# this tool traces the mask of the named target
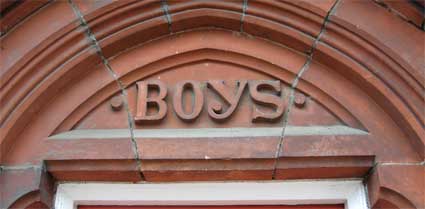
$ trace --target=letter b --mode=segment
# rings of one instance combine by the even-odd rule
[[[167,94],[167,90],[166,85],[162,82],[158,80],[153,80],[151,81],[141,81],[136,83],[138,89],[137,108],[135,119],[136,122],[158,121],[164,118],[167,112],[167,105],[164,100]],[[154,114],[148,115],[148,107],[152,106],[155,105],[159,110]],[[148,93],[152,89],[158,89],[158,94],[150,97]]]

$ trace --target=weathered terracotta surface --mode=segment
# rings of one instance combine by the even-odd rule
[[[212,181],[235,180],[262,180],[271,179],[273,170],[273,160],[233,160],[226,159],[222,160],[181,160],[173,161],[167,160],[150,162],[149,160],[143,161],[142,170],[147,180],[155,182],[166,181],[164,182],[173,181]]]
[[[421,1],[408,1],[404,0],[400,1],[382,0],[377,0],[376,2],[397,16],[401,18],[406,21],[410,22],[416,26],[416,27],[424,29],[424,17],[419,8],[425,5],[425,3]]]
[[[66,160],[46,160],[47,168],[53,177],[58,181],[106,181],[129,182],[137,182],[142,180],[138,166],[137,162],[134,160],[100,160],[97,159],[93,160],[76,160],[72,161]]]
[[[367,155],[371,153],[377,156],[377,161],[392,162],[419,162],[423,161],[422,150],[423,147],[417,146],[413,146],[413,138],[409,137],[401,130],[397,128],[398,121],[393,121],[389,119],[389,115],[385,113],[386,111],[385,107],[379,106],[367,94],[370,92],[360,89],[365,87],[353,85],[352,77],[346,77],[334,71],[339,69],[337,68],[325,67],[315,62],[313,62],[302,78],[309,83],[299,82],[299,89],[305,88],[309,89],[308,92],[314,93],[318,90],[310,90],[310,84],[315,84],[321,90],[330,94],[331,98],[322,97],[322,95],[317,95],[318,101],[326,101],[335,102],[341,104],[344,108],[349,110],[351,118],[347,118],[345,124],[358,124],[357,127],[370,133],[362,140],[352,140],[359,137],[346,137],[356,147],[342,146],[353,152],[356,150],[363,152]],[[318,143],[329,143],[329,140],[320,140],[320,138],[310,138]],[[307,141],[299,142],[308,146],[312,146],[312,143]],[[345,115],[343,109],[333,108],[333,110],[337,111],[341,110],[341,115]],[[328,151],[335,152],[342,151],[345,149],[331,149]],[[344,85],[344,90],[334,87]],[[345,142],[347,140],[336,140],[340,142],[334,145]],[[400,138],[406,139],[401,143]],[[302,149],[305,153],[308,150]],[[288,139],[288,144],[292,141]],[[379,155],[375,152],[381,152]],[[386,123],[381,122],[386,120]],[[287,149],[291,151],[294,149]]]
[[[21,168],[12,168],[1,170],[0,183],[2,186],[2,197],[0,207],[3,208],[52,208],[54,184],[52,177],[41,167],[25,166]]]
[[[328,45],[319,45],[319,50],[328,55],[335,54],[347,55],[363,65],[356,65],[358,69],[369,69],[373,78],[363,85],[366,89],[374,88],[389,89],[381,92],[385,95],[374,95],[382,98],[375,101],[384,105],[387,112],[397,119],[399,126],[406,127],[406,133],[414,145],[423,149],[423,146],[419,145],[424,143],[424,134],[423,130],[424,122],[424,118],[423,82],[424,84],[423,76],[419,75],[424,66],[423,59],[417,59],[424,56],[423,46],[424,42],[424,32],[401,20],[373,2],[363,2],[346,0],[341,2],[333,16],[331,16],[331,22],[323,38],[324,42],[333,48],[328,49]],[[402,112],[411,112],[410,116],[399,117],[393,110],[395,106]],[[359,53],[356,49],[360,49],[354,46],[367,46],[363,53]],[[372,10],[376,12],[365,13],[359,17],[358,13],[366,10]],[[339,70],[344,70],[343,66],[339,65]],[[421,150],[421,156],[424,157],[424,150]],[[393,30],[385,32],[390,26]],[[319,55],[317,59],[325,59]],[[344,58],[340,58],[339,62],[343,62]],[[410,130],[416,130],[414,135]],[[367,21],[374,18],[373,22]],[[371,57],[376,57],[376,59],[371,59]],[[347,67],[354,64],[349,64],[350,60]],[[388,100],[393,100],[393,102],[388,102]],[[407,32],[409,36],[404,35]],[[401,51],[405,53],[396,53]]]
[[[327,156],[321,157],[316,156],[312,157],[294,157],[284,157],[279,160],[276,170],[276,179],[315,179],[320,178],[342,178],[363,177],[368,174],[369,170],[373,165],[373,156],[354,156],[347,157],[343,156],[337,157],[331,157]]]
[[[425,193],[424,189],[425,185],[424,174],[425,176],[425,169],[424,165],[383,165],[377,167],[373,172],[368,183],[368,187],[372,204],[376,205],[376,208],[389,208],[387,207],[396,208],[424,208],[425,204],[424,199]]]
[[[11,30],[19,23],[23,21],[35,11],[48,4],[48,0],[28,1],[20,1],[8,0],[4,0],[0,6],[1,8],[2,17],[0,20],[1,30],[1,34],[4,34]]]
[[[54,184],[61,181],[153,181],[157,182],[174,181],[249,180],[344,178],[362,178],[368,186],[371,205],[375,208],[423,208],[425,139],[424,120],[424,32],[406,19],[418,24],[419,19],[410,5],[385,1],[326,0],[320,1],[173,1],[108,1],[75,1],[52,1],[46,4],[23,2],[2,17],[1,56],[0,66],[1,80],[0,145],[2,208],[51,207]],[[219,132],[206,132],[203,128],[213,128]],[[155,84],[145,92],[148,82]],[[185,132],[173,136],[175,129]],[[396,14],[394,10],[400,11],[403,18]]]

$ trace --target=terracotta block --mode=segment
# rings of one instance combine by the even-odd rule
[[[18,63],[24,65],[22,66],[17,65],[8,71],[13,76],[8,80],[3,80],[2,84],[4,87],[0,92],[0,96],[3,98],[0,103],[3,108],[0,111],[0,122],[4,123],[10,116],[25,98],[32,94],[34,90],[39,84],[44,82],[46,77],[54,75],[60,75],[73,64],[80,67],[79,72],[83,71],[83,66],[87,64],[92,65],[91,62],[95,63],[100,62],[96,58],[94,50],[87,49],[89,44],[83,31],[77,30],[72,30],[61,40],[54,43],[45,43],[33,49],[31,55],[32,56],[30,61],[24,59]],[[64,60],[69,60],[69,65],[63,65]],[[82,63],[75,64],[80,61]],[[68,78],[73,78],[73,75]],[[2,77],[6,78],[7,76]]]
[[[310,6],[308,3],[301,1],[249,1],[246,13],[248,17],[249,16],[266,19],[268,22],[272,22],[276,25],[275,29],[285,27],[290,28],[293,30],[298,31],[309,36],[313,38],[318,36],[321,26],[324,21],[324,17],[316,14],[310,11],[306,11],[303,7],[312,8],[316,8],[313,5],[318,3],[310,3]],[[269,34],[263,34],[266,35],[271,35]]]
[[[334,4],[335,4],[336,0],[325,0],[317,1],[301,0],[297,1],[283,0],[287,3],[296,5],[303,8],[311,11],[323,17],[326,17],[329,12]]]
[[[168,25],[163,17],[155,17],[157,18],[150,19],[146,21],[142,24],[139,24],[125,30],[122,30],[104,39],[99,41],[103,52],[104,56],[109,57],[113,56],[113,55],[130,48],[148,41],[152,39],[152,37],[160,37],[168,34]]]
[[[281,147],[280,157],[323,157],[332,156],[336,157],[341,156],[372,156],[375,154],[372,148],[373,138],[367,135],[338,135],[318,136],[310,135],[312,136],[305,135],[307,136],[285,136]]]
[[[204,8],[200,8],[200,9],[184,11],[176,13],[171,13],[171,21],[172,19],[171,30],[173,32],[177,32],[185,30],[198,28],[203,27],[215,27],[227,29],[236,31],[240,30],[241,25],[240,21],[241,17],[241,13],[230,12],[213,9]]]
[[[425,78],[421,72],[423,65],[423,60],[416,57],[424,57],[423,42],[423,32],[399,18],[374,2],[342,1],[327,27],[326,33],[323,37],[324,45],[319,44],[316,58],[322,62],[330,63],[329,59],[322,56],[321,52],[334,57],[341,56],[338,62],[342,62],[343,57],[351,57],[353,64],[347,65],[353,68],[365,68],[361,74],[371,73],[364,78],[360,79],[356,76],[350,75],[351,78],[359,79],[363,87],[387,111],[400,127],[405,129],[411,144],[415,147],[423,160],[424,154],[425,133],[423,128],[425,115],[423,99],[421,95],[424,90],[423,84]],[[331,66],[339,66],[334,69],[343,69],[341,65],[334,62]],[[361,18],[356,18],[360,12],[365,13]],[[369,23],[369,19],[374,19],[373,23]],[[342,74],[351,71],[345,69]],[[331,49],[326,49],[329,44]],[[397,54],[402,51],[407,53]]]
[[[156,0],[136,1],[138,0],[114,1],[74,1],[83,14],[91,30],[99,42],[108,37],[108,36],[112,36],[116,33],[121,33],[133,26],[139,24],[143,24],[153,19],[161,17],[164,14],[161,8],[161,2]]]
[[[213,171],[209,170],[207,171],[203,170],[191,171],[150,171],[142,169],[146,181],[155,182],[163,182],[196,181],[220,181],[253,180],[270,180],[272,175],[272,169],[264,170],[256,170],[252,171],[248,170],[238,171],[233,170],[227,171]]]
[[[367,182],[368,186],[370,201],[374,208],[384,208],[388,207],[399,208],[424,208],[425,206],[424,198],[425,194],[425,166],[418,164],[416,165],[402,164],[396,165],[378,165],[374,171],[374,172]]]
[[[356,117],[350,107],[347,108],[344,103],[342,103],[335,99],[336,94],[330,94],[323,92],[318,84],[312,83],[306,77],[306,80],[301,79],[294,93],[294,103],[289,113],[288,120],[288,125],[291,126],[299,125],[316,126],[346,126],[360,130],[365,130],[365,128],[361,121]],[[297,97],[304,97],[304,104],[297,104]],[[309,69],[302,75],[307,77]]]
[[[406,21],[412,22],[414,24],[419,28],[423,27],[424,18],[419,7],[421,5],[421,1],[411,2],[404,0],[400,1],[382,0],[378,0],[377,2],[386,8],[396,16],[400,16],[402,18]],[[422,1],[422,6],[424,6],[424,4]]]
[[[134,3],[136,1],[132,0],[121,1],[107,0],[99,0],[91,1],[77,0],[73,0],[74,5],[79,9],[85,20],[89,22],[94,18],[105,15],[105,14]]]
[[[264,180],[271,179],[272,175],[274,160],[265,159],[247,160],[236,160],[226,159],[224,160],[142,160],[142,172],[147,181],[206,181],[229,180]]]
[[[60,138],[48,139],[44,142],[42,150],[36,151],[43,155],[38,156],[40,160],[44,159],[45,160],[93,160],[116,159],[117,160],[131,159],[135,159],[135,154],[133,150],[133,146],[130,138],[109,138],[107,139],[99,137],[97,138],[78,138]]]
[[[186,1],[173,0],[167,1],[168,11],[170,18],[171,31],[176,32],[189,29],[193,29],[201,27],[209,27],[222,28],[239,31],[241,26],[241,21],[243,1],[242,0],[226,1],[221,0],[217,1]]]
[[[59,133],[70,130],[71,128],[76,129],[129,129],[129,120],[125,105],[126,105],[125,97],[123,97],[122,92],[117,89],[115,90],[119,91],[112,96],[109,95],[111,92],[106,91],[106,88],[103,95],[99,96],[99,98],[92,97],[87,105],[78,108],[78,114],[73,114],[65,121],[61,124],[60,128],[56,130],[56,133]],[[97,103],[101,100],[101,104]]]
[[[190,1],[172,0],[168,0],[167,2],[168,10],[170,14],[174,14],[187,10],[193,10],[205,8],[209,8],[219,10],[232,12],[241,14],[243,10],[242,8],[243,6],[243,1],[241,0],[234,0],[230,1],[222,0],[217,0],[195,1]]]
[[[32,108],[24,110],[28,112],[19,113],[27,117],[21,117],[22,125],[29,122],[28,118],[32,118],[32,116],[39,114],[40,117],[34,118],[31,125],[25,127],[25,132],[20,129],[2,133],[9,137],[8,140],[14,136],[19,135],[27,141],[23,144],[16,144],[7,156],[5,153],[5,164],[13,164],[31,161],[35,159],[33,154],[37,154],[37,149],[43,149],[43,145],[40,141],[55,133],[56,129],[61,130],[60,125],[71,113],[79,113],[73,115],[81,117],[88,113],[74,112],[77,107],[82,108],[81,101],[88,101],[88,105],[96,99],[105,99],[101,97],[110,95],[118,91],[118,86],[106,69],[101,66],[90,71],[83,72],[89,68],[94,65],[87,65],[84,67],[77,65],[82,72],[72,71],[73,64],[71,61],[65,70],[64,74],[57,74],[35,91],[32,100],[37,99],[38,104],[30,100],[25,105],[32,106]],[[58,94],[58,91],[64,88],[68,89],[65,94]],[[99,92],[94,94],[102,88],[107,94]],[[52,113],[56,114],[54,118],[50,117]],[[52,94],[57,95],[51,100]],[[36,97],[37,94],[41,94],[40,96]],[[10,148],[3,147],[5,150]],[[80,78],[84,75],[84,79]],[[49,102],[47,106],[45,102]],[[37,104],[41,106],[33,106]],[[55,88],[50,87],[55,85]],[[89,59],[87,61],[94,61]],[[79,64],[86,64],[85,62]],[[5,146],[8,144],[1,144]],[[29,132],[37,130],[31,133]]]
[[[142,180],[138,164],[136,160],[97,160],[100,158],[96,158],[96,160],[69,160],[70,158],[66,158],[66,160],[48,160],[46,163],[46,167],[50,174],[54,177],[56,181],[108,181],[131,182],[137,182]]]
[[[207,27],[228,29],[230,30],[239,31],[241,27],[241,22],[243,2],[242,0],[228,1],[218,0],[220,1],[184,1],[173,0],[167,1],[167,5],[170,22],[170,31],[175,32],[183,31],[188,29],[192,30],[196,28]]]
[[[313,91],[312,95],[296,90],[295,93],[295,99],[294,104],[291,109],[289,113],[288,120],[288,126],[347,126],[358,129],[362,130],[363,128],[356,118],[351,115],[349,111],[333,100],[327,95],[323,94],[319,91]],[[317,99],[315,98],[317,95]]]
[[[79,1],[76,3],[85,15],[85,17],[92,32],[101,46],[104,56],[109,57],[119,53],[119,52],[143,43],[155,38],[168,34],[168,25],[164,17],[162,17],[163,13],[160,1],[151,0],[149,1],[124,1],[104,2],[100,3]]]
[[[340,157],[287,157],[279,158],[277,162],[276,175],[276,179],[303,179],[338,178],[361,178],[367,175],[369,171],[374,165],[374,156],[362,156],[350,157],[342,156]]]
[[[284,75],[285,71],[289,71],[295,74],[305,62],[306,57],[296,53],[288,48],[278,46],[262,40],[227,31],[210,29],[190,31],[170,37],[165,37],[151,42],[142,46],[133,48],[109,61],[112,67],[117,73],[126,86],[130,84],[129,79],[122,76],[136,70],[132,76],[142,78],[153,73],[179,65],[197,60],[204,60],[208,58],[215,60],[219,59],[228,62],[235,62],[239,65],[248,65],[260,70],[266,67],[266,63],[259,61],[264,60],[286,70],[273,69],[269,74],[273,74],[280,77],[286,77],[288,82],[292,81],[293,77],[289,77]],[[161,60],[163,59],[162,66],[155,66],[154,63]],[[146,74],[140,70],[143,66],[149,74]],[[153,72],[152,67],[160,68]],[[289,57],[283,60],[282,56]],[[166,57],[171,58],[165,62]],[[133,78],[133,83],[138,79]],[[257,58],[257,60],[250,58],[249,57]],[[218,53],[213,53],[215,49]],[[254,48],[259,50],[253,51]],[[151,53],[144,53],[147,51]],[[242,56],[236,54],[246,55]],[[205,50],[210,49],[211,51]]]
[[[13,156],[16,154],[10,155],[14,158],[7,158],[6,165],[18,165],[24,163],[33,165],[44,161],[45,160],[92,160],[115,159],[135,159],[135,153],[130,138],[122,138],[106,139],[98,138],[94,139],[84,138],[61,139],[57,138],[58,139],[45,139],[37,142],[37,144],[31,146],[31,148],[26,148],[18,146],[12,151],[18,150],[22,153],[17,157]]]
[[[398,62],[402,66],[416,79],[421,83],[425,80],[424,76],[420,73],[423,68],[424,64],[422,59],[416,59],[424,56],[423,44],[424,45],[423,31],[410,24],[406,24],[406,22],[372,1],[344,0],[340,2],[335,14],[331,17],[331,21],[342,26],[366,40],[374,46],[382,50]],[[330,34],[323,37],[324,41],[333,45],[339,44],[339,40]],[[365,14],[359,17],[359,13]],[[371,23],[371,19],[376,20]],[[331,23],[328,27],[332,28]],[[327,33],[333,30],[331,28]]]
[[[6,33],[19,23],[24,20],[29,16],[48,3],[48,0],[29,1],[25,1],[16,3],[17,2],[10,0],[12,1],[2,1],[2,17],[0,21],[1,29],[1,33],[2,35]]]
[[[332,23],[328,25],[329,29],[323,37],[323,39],[327,44],[320,44],[318,47],[318,51],[326,51],[323,48],[331,46],[330,48],[337,53],[341,53],[343,56],[351,58],[351,62],[358,62],[353,65],[359,65],[359,67],[364,68],[362,74],[370,73],[370,77],[374,77],[368,81],[376,85],[382,82],[385,87],[390,89],[389,93],[396,94],[392,97],[399,97],[402,99],[405,106],[416,115],[418,122],[425,123],[423,117],[425,113],[423,110],[424,102],[421,98],[421,93],[424,89],[423,85],[424,79],[423,75],[417,74],[420,72],[414,70],[409,66],[403,65],[407,60],[397,59],[397,55],[392,56],[391,50],[385,50],[385,47],[379,45],[375,46],[371,45],[363,39],[352,32],[347,30],[343,30],[336,24]],[[319,55],[315,57],[320,61],[323,57]],[[374,40],[373,43],[379,43],[379,40]],[[418,54],[415,56],[421,56],[424,54]],[[343,36],[346,38],[336,38]],[[345,75],[348,71],[343,72]]]
[[[417,162],[418,159],[416,153],[401,153],[402,151],[398,149],[390,147],[386,147],[383,151],[383,142],[378,142],[379,139],[368,135],[357,135],[359,136],[351,135],[339,135],[334,136],[285,136],[282,146],[281,156],[286,157],[300,157],[307,156],[311,157],[330,156],[376,156],[376,161],[381,162],[391,161],[398,162]]]
[[[362,2],[349,0],[343,0],[340,4],[331,20],[339,24],[348,23],[347,26],[354,30],[353,26],[356,25],[361,30],[366,32],[367,34],[363,33],[366,37],[379,41],[374,44],[381,45],[381,44],[387,47],[394,52],[398,52],[402,51],[406,53],[398,54],[417,70],[420,70],[423,66],[423,62],[419,59],[415,59],[423,55],[422,45],[417,43],[423,43],[423,32],[409,24],[405,24],[405,22],[387,11],[383,8],[372,2]],[[380,31],[388,31],[388,25],[391,25],[393,29],[391,32],[383,33]],[[359,11],[375,11],[373,12],[362,12],[365,14],[360,17],[357,15]],[[369,20],[374,19],[373,23],[363,20]],[[404,35],[409,33],[409,36]]]
[[[40,167],[22,166],[24,167],[5,167],[0,172],[1,197],[0,206],[2,208],[25,208],[33,206],[43,206],[39,208],[51,208],[53,203],[53,181],[49,174],[47,173]]]
[[[265,21],[257,17],[250,15],[246,15],[244,19],[243,31],[251,35],[266,39],[271,40],[275,42],[289,47],[302,53],[307,53],[310,49],[314,41],[314,38],[293,28],[289,27],[282,27],[282,25],[275,22],[269,21]]]
[[[45,104],[55,97],[51,96],[58,93],[60,89],[64,88],[68,82],[75,81],[76,77],[83,75],[86,69],[94,66],[92,65],[98,61],[94,50],[87,50],[80,56],[74,57],[75,59],[70,60],[67,64],[60,66],[59,70],[54,73],[46,79],[42,79],[42,84],[35,82],[30,82],[23,80],[19,81],[21,85],[25,85],[25,88],[21,89],[21,90],[25,91],[31,88],[30,95],[21,101],[19,105],[12,113],[4,124],[5,131],[0,132],[0,138],[5,141],[1,145],[2,153],[1,158],[5,157],[8,150],[10,149],[11,143],[19,134],[23,134],[22,129],[25,128],[31,129],[25,125],[30,122],[33,117],[42,110],[46,111],[50,111]],[[36,124],[44,127],[47,132],[47,125],[55,126],[59,124],[53,124],[52,118],[49,118],[46,123]],[[41,128],[40,127],[37,134],[32,133],[32,137],[42,133]],[[48,137],[49,133],[44,133],[44,137]],[[42,70],[38,70],[38,72],[48,73],[50,72],[43,72]],[[16,123],[21,125],[19,126],[12,126]],[[14,88],[20,90],[19,85]],[[56,121],[61,118],[55,117]],[[28,82],[32,85],[26,86]],[[77,69],[76,71],[72,71],[72,69]],[[19,97],[23,94],[17,94]],[[64,108],[61,106],[55,106],[57,107]],[[63,104],[69,105],[67,102]],[[54,129],[54,127],[50,127],[50,129]],[[37,77],[35,74],[33,77]]]
[[[208,180],[248,180],[271,179],[275,152],[280,137],[250,138],[234,138],[224,139],[204,138],[182,139],[177,138],[173,139],[166,138],[148,139],[137,139],[139,150],[139,155],[142,160],[142,171],[147,181],[185,181]]]
[[[172,159],[176,160],[181,159],[250,159],[270,159],[275,157],[276,148],[280,138],[277,136],[275,137],[251,137],[229,138],[224,137],[216,138],[166,138],[144,139],[138,138],[137,142],[139,149],[139,156],[144,160],[163,160]]]
[[[14,74],[9,70],[17,64],[24,65],[19,61],[22,59],[28,60],[38,52],[31,51],[38,45],[46,43],[45,41],[57,35],[64,34],[71,29],[78,27],[79,23],[70,6],[66,1],[51,2],[47,7],[42,8],[42,12],[37,13],[1,38],[2,46],[2,53],[9,55],[7,56],[1,56],[0,65],[0,74],[3,79],[7,80]],[[55,24],[50,24],[51,18],[55,19]],[[47,44],[51,44],[53,40],[49,40]],[[44,25],[48,27],[40,27],[40,25]]]
[[[406,110],[401,107],[388,102],[376,102],[383,98],[381,94],[387,94],[388,89],[382,86],[383,84],[378,82],[377,78],[366,71],[359,65],[345,58],[341,54],[335,55],[342,58],[332,65],[333,67],[323,65],[313,62],[308,70],[303,74],[303,78],[297,87],[304,92],[308,92],[311,96],[329,107],[336,115],[340,115],[353,126],[365,131],[369,133],[372,144],[366,145],[370,151],[375,152],[378,161],[394,161],[396,156],[398,162],[417,162],[421,161],[423,146],[418,143],[421,137],[411,138],[405,136],[410,128],[404,125],[402,129],[398,124],[402,122],[398,118],[394,118],[395,111]],[[416,134],[422,134],[423,129],[416,126]],[[375,151],[382,150],[382,146],[388,147],[383,151],[376,153]],[[345,88],[335,88],[340,85]],[[387,100],[393,97],[386,97]],[[321,93],[326,91],[326,95]],[[343,64],[340,62],[347,62]],[[407,118],[413,120],[412,118]]]

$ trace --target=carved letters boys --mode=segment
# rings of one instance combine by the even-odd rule
[[[237,85],[230,85],[230,81],[217,80],[207,81],[201,84],[199,81],[185,80],[176,84],[172,97],[172,102],[174,111],[179,118],[184,121],[191,121],[197,118],[203,110],[205,100],[207,104],[207,111],[209,116],[216,121],[222,121],[228,119],[236,109],[246,88],[249,88],[249,93],[250,97],[254,103],[252,113],[252,122],[263,121],[273,121],[281,117],[285,108],[285,103],[281,95],[282,93],[281,86],[279,81],[262,80],[256,81],[234,81]],[[167,112],[167,106],[166,99],[168,90],[166,85],[162,82],[158,80],[150,80],[137,82],[138,93],[137,104],[137,110],[135,118],[137,122],[159,121],[165,117]],[[222,102],[212,98],[204,98],[204,87],[221,98]],[[193,98],[191,104],[184,104],[184,100],[183,96],[185,91],[189,91]],[[155,113],[148,113],[149,107],[156,107]],[[185,110],[185,105],[189,106],[190,111]],[[158,94],[151,94],[154,90]]]

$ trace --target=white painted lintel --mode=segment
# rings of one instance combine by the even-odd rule
[[[78,205],[285,205],[308,204],[337,204],[344,203],[346,209],[368,209],[365,188],[360,180],[313,180],[309,181],[274,181],[252,182],[221,182],[199,183],[139,183],[135,184],[119,183],[63,183],[58,186],[55,202],[55,209],[73,209]]]

